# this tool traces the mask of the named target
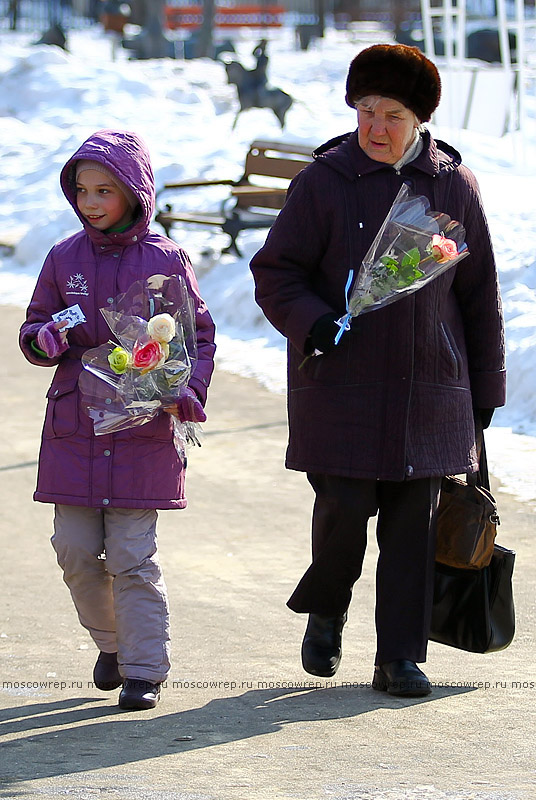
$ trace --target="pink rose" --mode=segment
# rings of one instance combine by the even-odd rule
[[[132,356],[132,366],[147,372],[161,365],[165,360],[165,353],[160,343],[152,340],[145,343],[138,340],[134,346]]]
[[[444,263],[453,259],[459,255],[456,242],[443,236],[437,234],[432,236],[431,247],[431,254],[435,261],[439,263]]]

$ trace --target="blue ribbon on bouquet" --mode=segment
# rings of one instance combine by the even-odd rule
[[[345,288],[346,314],[338,320],[336,320],[336,324],[339,326],[339,330],[336,335],[334,341],[336,346],[338,344],[344,332],[351,329],[350,322],[352,315],[349,309],[349,291],[353,281],[354,270],[350,270],[349,273]]]

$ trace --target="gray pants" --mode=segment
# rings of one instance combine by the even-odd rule
[[[123,677],[159,683],[166,679],[170,665],[169,613],[167,592],[157,555],[156,534],[157,511],[149,509],[98,509],[56,504],[52,543],[82,625],[88,630],[100,651],[118,653],[119,670]]]

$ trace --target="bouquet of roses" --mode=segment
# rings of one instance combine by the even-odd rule
[[[345,330],[349,330],[351,318],[372,310],[383,307],[417,290],[469,254],[464,238],[465,230],[462,225],[443,213],[431,211],[426,197],[413,195],[404,183],[396,197],[390,210],[360,267],[354,283],[354,271],[350,271],[346,287],[347,312],[337,323],[340,329],[335,339],[337,344]]]
[[[182,276],[155,275],[145,280],[137,281],[108,307],[100,310],[116,340],[86,351],[82,357],[83,371],[78,379],[84,408],[93,421],[95,435],[103,435],[145,424],[153,419],[162,409],[174,405],[185,390],[197,357],[194,307]],[[195,423],[181,423],[173,416],[175,447],[181,457],[187,442],[198,442]]]

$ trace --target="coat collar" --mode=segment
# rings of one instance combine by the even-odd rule
[[[140,215],[133,224],[126,231],[114,233],[109,233],[98,230],[82,219],[82,223],[85,231],[93,243],[103,249],[110,247],[125,246],[133,244],[139,241],[147,235],[149,227],[145,219]]]
[[[393,170],[392,165],[387,165],[369,158],[359,145],[357,130],[334,138],[322,145],[313,152],[314,159],[331,167],[353,181],[365,175],[383,171]],[[423,133],[423,147],[421,152],[415,160],[402,167],[401,174],[410,174],[417,171],[434,176],[457,169],[461,162],[461,156],[458,151],[446,143],[432,138],[427,129]]]

